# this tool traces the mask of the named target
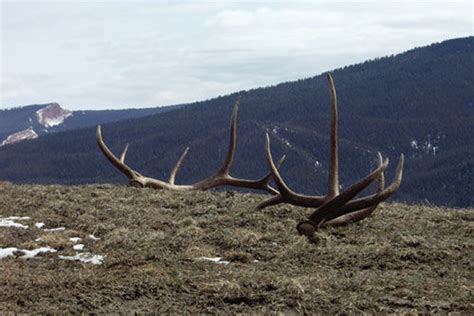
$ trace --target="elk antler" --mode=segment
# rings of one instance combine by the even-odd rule
[[[279,190],[278,194],[258,204],[257,209],[262,209],[269,206],[286,202],[293,205],[317,208],[306,220],[301,222],[297,226],[299,233],[308,237],[310,241],[314,241],[314,232],[318,229],[325,226],[338,226],[361,220],[371,215],[378,205],[385,200],[399,188],[402,178],[404,157],[401,153],[393,182],[388,187],[384,188],[384,171],[388,165],[388,159],[383,160],[381,154],[378,153],[379,166],[367,176],[339,194],[338,163],[337,122],[337,104],[336,93],[332,77],[329,73],[327,77],[329,83],[331,98],[330,156],[328,186],[328,193],[324,196],[309,196],[294,192],[285,183],[273,161],[270,148],[270,136],[266,133],[266,158],[276,185]],[[353,198],[378,178],[378,189],[375,194],[353,200]]]
[[[230,167],[233,160],[236,144],[236,129],[238,108],[240,103],[240,96],[233,108],[230,125],[230,137],[228,151],[222,167],[216,174],[196,183],[188,185],[179,185],[175,184],[175,176],[181,164],[188,152],[189,148],[186,148],[174,167],[167,182],[157,179],[144,176],[131,168],[125,162],[125,156],[128,149],[128,144],[126,145],[119,158],[116,157],[103,141],[100,124],[97,126],[96,135],[97,142],[101,151],[110,162],[120,171],[128,177],[130,185],[140,187],[149,187],[157,189],[179,190],[183,191],[190,190],[206,190],[214,187],[226,185],[254,189],[264,190],[275,195],[279,192],[268,184],[271,179],[271,173],[257,180],[250,180],[232,177],[229,173]],[[278,163],[278,167],[284,161],[285,157],[283,156]]]

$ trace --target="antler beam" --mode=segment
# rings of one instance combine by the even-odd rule
[[[278,194],[277,190],[269,185],[272,175],[269,173],[260,179],[252,180],[237,178],[230,175],[230,169],[234,156],[236,145],[237,115],[240,102],[240,97],[235,104],[233,110],[230,123],[230,137],[228,150],[223,165],[217,173],[212,176],[193,184],[185,185],[179,185],[175,184],[176,175],[181,165],[189,150],[188,146],[178,160],[171,172],[168,182],[145,176],[128,166],[125,162],[125,158],[128,148],[127,144],[118,159],[107,146],[103,140],[100,124],[97,126],[96,137],[99,148],[108,160],[129,179],[129,184],[138,187],[148,187],[158,189],[176,190],[180,191],[195,190],[206,190],[214,187],[226,185],[267,191],[272,194]],[[278,167],[284,161],[285,157],[283,156],[278,163]]]
[[[266,158],[271,174],[280,193],[258,204],[257,209],[262,209],[269,206],[284,203],[305,207],[317,208],[308,218],[297,225],[299,233],[307,236],[310,241],[314,241],[314,232],[320,228],[327,226],[338,226],[361,220],[371,215],[379,204],[399,189],[402,177],[404,157],[401,153],[393,182],[385,189],[384,171],[388,165],[388,159],[383,160],[381,154],[378,152],[379,167],[340,194],[339,189],[338,160],[337,119],[337,97],[332,77],[329,73],[327,77],[331,98],[330,150],[329,174],[328,183],[328,193],[323,196],[310,196],[294,192],[286,184],[273,161],[270,148],[270,136],[266,134]],[[355,199],[353,198],[368,186],[378,178],[378,189],[376,193],[362,198]]]

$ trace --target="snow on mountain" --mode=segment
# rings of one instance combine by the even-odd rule
[[[429,134],[421,140],[412,139],[410,143],[410,146],[412,150],[412,156],[417,157],[423,154],[435,156],[439,153],[440,145],[441,140],[445,139],[447,135],[438,135],[435,137]]]
[[[71,111],[66,109],[57,103],[49,103],[45,104],[35,104],[9,109],[0,109],[0,144],[15,133],[26,130],[30,128],[36,133],[38,137],[50,133],[55,133],[68,130],[95,126],[99,124],[124,120],[162,113],[182,107],[182,105],[164,107],[110,110]],[[23,139],[15,137],[13,141],[3,142],[4,145],[14,143]]]
[[[15,133],[8,136],[0,145],[1,146],[11,144],[25,140],[38,138],[38,134],[34,131],[32,127],[28,127],[30,128]]]
[[[0,146],[11,144],[30,139],[34,139],[45,133],[48,133],[50,128],[56,127],[64,123],[65,119],[73,115],[73,112],[62,108],[58,103],[50,103],[42,106],[38,109],[28,114],[28,107],[21,108],[10,110],[19,112],[23,111],[27,113],[18,121],[18,129],[24,129],[16,132],[13,128],[14,133],[10,134],[3,135],[3,137],[7,137],[2,141],[0,138]],[[11,119],[15,122],[15,116]],[[13,131],[10,128],[10,133]],[[29,127],[25,129],[26,125]],[[5,111],[1,113],[7,113]]]
[[[51,103],[46,107],[41,109],[36,112],[37,119],[40,124],[47,128],[59,125],[63,123],[65,119],[73,114],[72,111],[67,110],[62,108],[58,103]]]

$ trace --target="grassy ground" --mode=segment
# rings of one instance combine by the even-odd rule
[[[27,312],[104,312],[219,313],[332,313],[447,312],[474,313],[473,258],[474,210],[454,210],[434,207],[397,204],[383,204],[372,218],[348,227],[326,230],[318,233],[318,245],[311,244],[296,234],[295,225],[310,210],[283,205],[256,212],[252,209],[263,197],[259,195],[234,193],[168,192],[103,185],[79,186],[18,186],[0,182],[0,217],[15,216],[30,216],[30,220],[18,221],[30,228],[0,227],[0,248],[13,247],[30,250],[42,246],[54,247],[58,253],[45,253],[31,259],[8,257],[0,261],[0,311]],[[57,257],[75,255],[70,237],[81,237],[86,251],[105,256],[102,265],[62,260]],[[219,264],[199,259],[201,257],[222,257],[230,264]],[[47,232],[43,228],[65,227],[65,231]],[[33,226],[38,222],[45,222],[45,227],[40,229]],[[89,238],[90,233],[101,239],[95,240]]]

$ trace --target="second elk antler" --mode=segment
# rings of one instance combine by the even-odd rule
[[[324,196],[309,196],[294,192],[285,183],[273,161],[270,148],[270,139],[267,132],[266,139],[266,158],[279,193],[273,197],[266,200],[258,205],[256,209],[262,209],[269,206],[286,202],[290,204],[305,207],[317,208],[308,218],[297,225],[297,229],[299,233],[306,236],[311,241],[315,241],[314,234],[317,229],[326,226],[338,226],[361,220],[371,215],[378,205],[385,200],[398,189],[401,183],[404,157],[401,153],[393,182],[385,188],[384,179],[384,171],[388,165],[388,159],[383,160],[381,154],[378,153],[379,166],[367,176],[340,193],[339,188],[338,163],[337,122],[337,104],[336,93],[332,77],[329,73],[327,77],[329,83],[331,98],[330,152],[330,157],[328,187],[328,193]],[[378,188],[376,193],[362,198],[353,198],[378,178]]]
[[[240,97],[234,106],[231,118],[230,129],[230,137],[228,151],[222,167],[216,174],[196,183],[187,185],[179,185],[175,184],[175,176],[181,164],[188,152],[189,146],[183,153],[172,170],[168,181],[165,181],[145,176],[134,170],[125,163],[125,157],[128,147],[127,143],[119,158],[116,157],[103,141],[101,129],[100,125],[97,126],[96,135],[97,142],[101,151],[110,162],[120,171],[128,177],[130,185],[138,187],[149,187],[157,189],[179,190],[183,191],[192,190],[206,190],[214,187],[226,185],[254,189],[264,190],[273,194],[278,194],[278,191],[268,184],[272,177],[270,173],[258,180],[251,180],[236,178],[230,175],[229,171],[234,155],[236,144],[236,134],[237,114],[240,101]],[[283,162],[284,158],[283,156],[277,165],[279,165]]]

